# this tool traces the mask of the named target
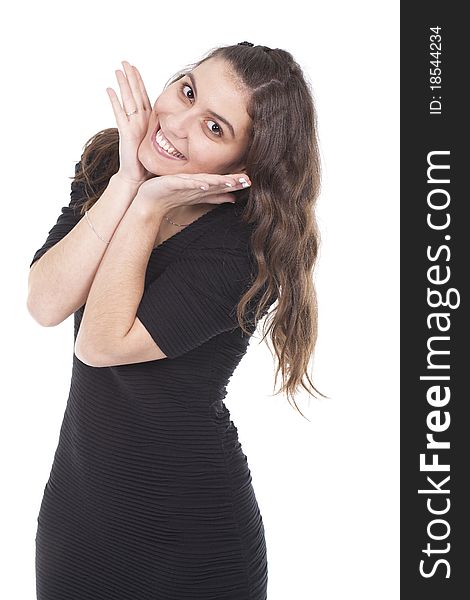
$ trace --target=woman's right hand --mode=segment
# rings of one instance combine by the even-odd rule
[[[147,171],[138,158],[138,149],[147,132],[149,120],[152,109],[143,81],[137,68],[126,61],[122,61],[125,73],[120,70],[115,71],[120,89],[123,105],[122,107],[115,91],[111,88],[105,88],[111,101],[119,133],[119,150],[120,166],[117,175],[126,181],[138,185],[155,176]],[[137,109],[136,113],[129,116],[125,113],[131,113]]]

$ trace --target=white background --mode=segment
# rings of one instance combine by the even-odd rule
[[[393,600],[399,598],[399,65],[399,3],[363,1],[264,3],[244,2],[139,3],[82,1],[78,3],[28,2],[10,6],[2,20],[2,201],[3,313],[1,449],[2,469],[1,543],[3,552],[0,597],[23,600],[35,598],[34,547],[37,514],[54,455],[70,382],[73,347],[73,317],[55,328],[41,328],[26,310],[28,268],[34,252],[43,244],[62,207],[69,203],[70,179],[86,140],[100,129],[116,126],[105,87],[118,88],[114,73],[124,59],[139,66],[152,104],[170,76],[215,46],[246,41],[290,50],[311,82],[318,113],[323,178],[317,213],[323,242],[315,276],[319,298],[319,338],[313,364],[313,383],[332,399],[317,401],[299,393],[298,404],[311,422],[307,422],[280,396],[272,396],[274,367],[270,352],[258,332],[231,381],[226,401],[250,465],[253,483],[265,524],[269,566],[268,600],[342,600],[346,598]]]

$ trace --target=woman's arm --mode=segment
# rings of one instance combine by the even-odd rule
[[[56,326],[85,304],[95,275],[108,247],[93,231],[83,216],[75,227],[32,265],[29,275],[28,286],[27,308],[33,318],[43,326]],[[111,177],[107,187],[96,203],[90,209],[88,214],[93,225],[102,238],[109,241],[137,193],[139,187],[121,178],[118,173]]]
[[[134,200],[119,224],[97,271],[90,289],[75,344],[75,354],[83,363],[97,367],[160,359],[167,355],[155,344],[150,333],[136,315],[145,292],[145,277],[150,255],[164,215],[175,206],[197,204],[207,197],[211,204],[234,201],[227,193],[227,182],[232,190],[247,184],[245,180],[237,182],[234,175],[206,174],[190,174],[164,175],[142,183]],[[176,302],[170,295],[168,302]]]
[[[121,221],[98,268],[90,289],[75,345],[75,354],[83,362],[91,366],[104,366],[111,351],[121,346],[135,323],[137,310],[144,291],[145,275],[150,255],[162,220],[166,210],[163,204],[157,205],[150,211],[137,195]],[[148,355],[145,360],[154,359],[158,356]]]

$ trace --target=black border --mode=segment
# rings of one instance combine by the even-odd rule
[[[401,3],[400,22],[400,195],[400,267],[401,271],[400,308],[401,433],[400,532],[400,592],[403,599],[461,599],[470,594],[466,576],[470,573],[469,531],[470,443],[469,395],[465,379],[466,371],[470,372],[470,352],[468,346],[468,282],[470,275],[470,219],[467,208],[470,200],[465,178],[470,171],[470,157],[466,147],[470,101],[464,91],[467,80],[469,32],[463,16],[464,4],[432,2]],[[442,418],[447,410],[450,418],[450,428],[434,435],[436,439],[450,441],[450,449],[438,451],[439,463],[450,463],[450,472],[420,472],[419,455],[428,451],[428,462],[433,451],[426,450],[427,416],[435,408],[428,403],[426,394],[428,387],[440,384],[449,386],[451,396],[447,405],[440,408]],[[450,164],[450,184],[442,185],[450,194],[450,226],[444,231],[433,231],[426,223],[428,211],[444,218],[444,210],[438,214],[428,208],[428,192],[437,185],[427,182],[428,152],[450,150],[450,155],[436,158],[433,162]],[[430,28],[434,26],[441,26],[442,43],[441,50],[442,90],[435,93],[442,96],[442,114],[429,115],[430,88]],[[420,380],[420,376],[430,374],[427,364],[427,340],[434,335],[448,335],[450,340],[439,345],[451,352],[434,361],[449,365],[449,381],[433,382]],[[455,308],[430,308],[427,299],[427,287],[444,290],[451,288],[458,290],[461,304]],[[447,519],[450,528],[448,537],[440,542],[428,539],[427,526],[433,518]],[[439,334],[434,323],[431,330],[427,328],[427,316],[434,311],[450,313],[450,330]],[[419,495],[418,489],[433,488],[426,481],[427,474],[437,482],[449,476],[449,494]],[[432,285],[428,279],[428,268],[438,263],[445,275],[445,265],[449,266],[451,275],[448,284]],[[424,559],[427,573],[439,558],[447,559],[450,567],[450,577],[446,579],[447,566],[440,564],[432,577],[424,578],[419,571],[420,561]],[[446,506],[446,496],[450,501],[449,511],[440,517],[429,514],[426,503],[430,496],[435,508]],[[422,551],[429,541],[436,549],[450,543],[449,552],[428,558]],[[444,243],[450,247],[450,259],[446,262],[444,250],[434,263],[427,258],[426,249],[431,245],[433,256]],[[446,526],[434,525],[431,531],[444,534]],[[444,240],[444,234],[451,235],[450,240]],[[445,372],[439,369],[433,372],[441,375]]]

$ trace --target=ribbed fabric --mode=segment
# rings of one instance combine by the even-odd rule
[[[250,470],[235,426],[224,403],[227,383],[248,348],[249,338],[237,327],[234,309],[252,275],[252,261],[247,250],[248,230],[238,217],[237,206],[226,203],[217,206],[161,244],[151,254],[146,274],[145,290],[137,314],[168,359],[98,369],[84,364],[74,354],[70,389],[53,463],[40,508],[36,538],[37,600],[267,600],[267,555],[263,523],[253,488]],[[34,254],[33,263],[73,228],[80,218],[76,208],[84,191],[73,181],[70,206],[64,208],[43,246]],[[74,314],[74,340],[78,332],[84,306]]]

